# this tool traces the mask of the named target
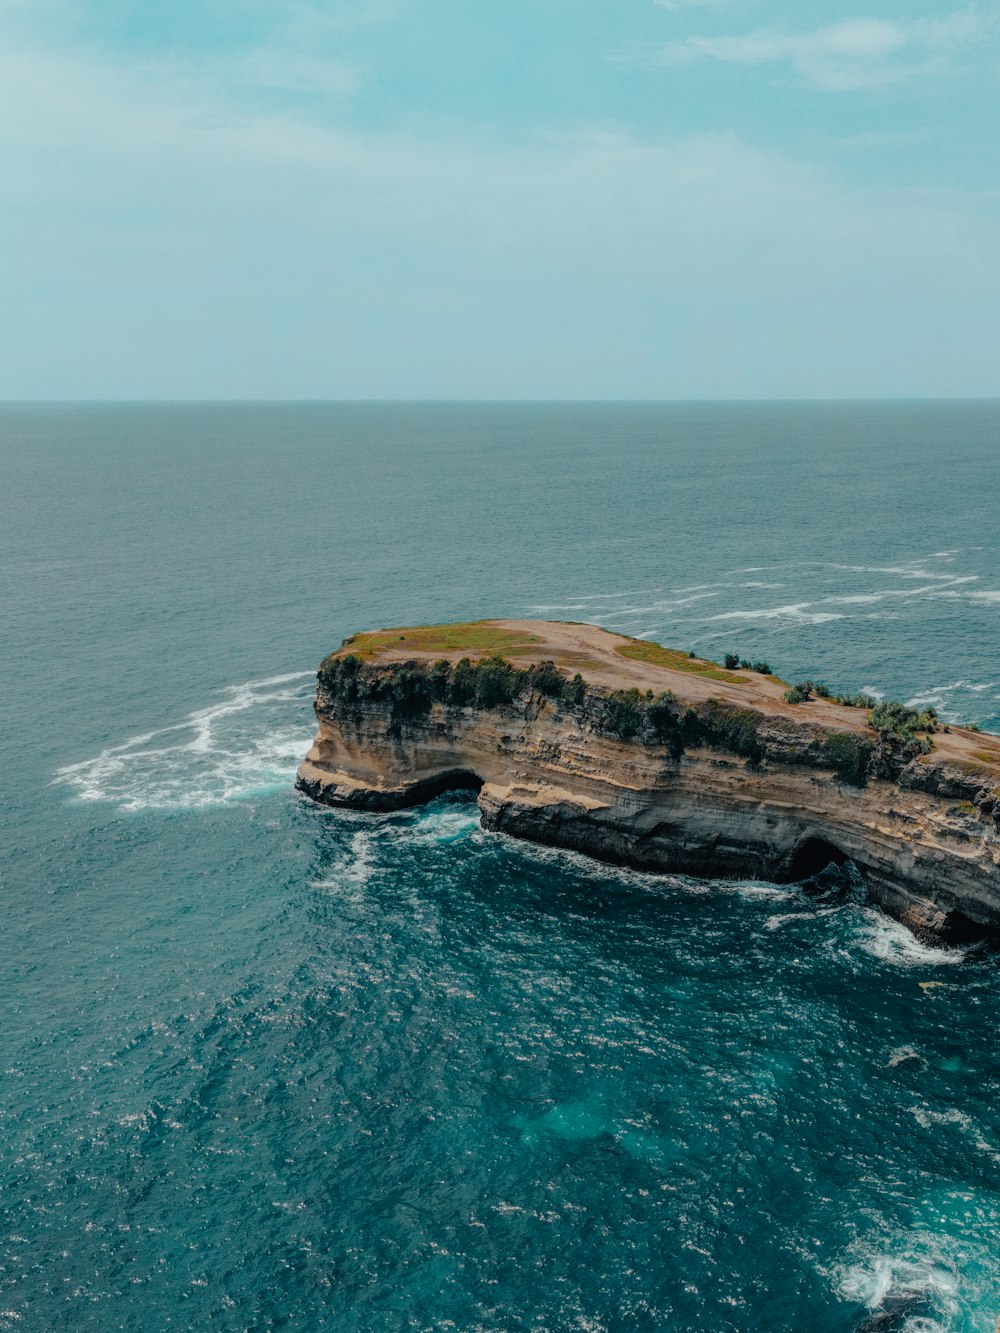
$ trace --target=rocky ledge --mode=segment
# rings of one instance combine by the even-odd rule
[[[733,669],[586,625],[536,621],[490,621],[357,634],[323,662],[318,675],[316,741],[298,772],[297,786],[316,801],[378,812],[418,804],[454,787],[476,790],[484,827],[644,870],[792,882],[851,860],[864,877],[871,899],[920,934],[951,940],[1000,935],[1000,739],[959,727],[944,728],[905,709],[871,709],[872,700],[833,701],[824,691],[790,690],[761,663]]]

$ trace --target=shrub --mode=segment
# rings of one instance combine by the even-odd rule
[[[754,672],[765,675],[772,675],[772,670],[770,664],[764,661],[757,661],[753,662],[751,668]]]
[[[698,709],[687,708],[681,720],[681,735],[683,740],[691,744],[715,746],[746,758],[753,765],[759,764],[764,757],[764,749],[758,730],[765,720],[761,715],[749,710],[735,708],[713,698]]]
[[[520,673],[499,654],[494,654],[482,660],[474,670],[476,675],[476,703],[482,708],[493,708],[511,701],[518,689]]]
[[[385,695],[390,703],[392,724],[397,727],[402,723],[424,717],[429,713],[433,700],[430,674],[422,667],[414,663],[406,663],[393,672],[385,687]]]
[[[603,729],[610,734],[622,740],[632,739],[641,732],[645,718],[645,703],[638,689],[634,688],[625,691],[615,691],[608,696],[605,702]]]
[[[466,706],[472,702],[476,696],[477,675],[476,670],[468,657],[463,657],[455,666],[452,671],[448,699],[453,706]]]
[[[729,670],[737,669],[740,665],[740,659],[738,655],[733,653],[726,653],[724,659],[724,666]]]
[[[681,721],[675,697],[670,691],[664,691],[647,702],[646,717],[652,736],[661,744],[665,744],[673,758],[679,758],[684,750]]]
[[[833,702],[841,705],[867,709],[873,709],[876,705],[877,701],[873,696],[863,693],[858,693],[853,695],[847,694],[833,696]]]
[[[528,682],[532,688],[549,697],[562,698],[565,682],[564,678],[552,661],[545,661],[535,665],[530,666],[526,673]]]
[[[842,781],[855,786],[862,787],[866,785],[869,767],[875,747],[869,738],[854,733],[833,733],[827,737],[825,745],[826,753],[830,763]]]
[[[812,683],[807,681],[796,684],[785,690],[783,698],[786,702],[792,704],[797,704],[805,702],[811,699]]]
[[[886,700],[875,705],[869,713],[869,722],[878,737],[869,766],[870,775],[894,780],[907,764],[921,755],[929,753],[933,747],[929,736],[919,734],[935,729],[935,716],[932,709],[920,712],[898,701]]]
[[[586,694],[587,686],[581,674],[577,672],[572,678],[563,684],[562,695],[563,702],[570,705],[576,705],[581,704]]]
[[[912,739],[918,732],[933,731],[936,725],[936,713],[932,708],[921,712],[895,700],[885,700],[875,705],[870,712],[869,723],[879,734],[905,740]]]
[[[439,702],[443,702],[448,699],[451,676],[450,664],[443,658],[434,663],[429,672],[429,678],[432,697]]]
[[[818,698],[827,699],[831,699],[831,692],[827,686],[822,682],[815,682],[813,685],[813,690]]]

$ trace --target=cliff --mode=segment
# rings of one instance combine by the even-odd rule
[[[296,778],[298,787],[318,802],[384,811],[416,804],[455,786],[477,790],[484,827],[646,870],[794,881],[847,859],[858,865],[872,900],[919,932],[951,940],[1000,932],[1000,739],[958,728],[872,726],[870,709],[822,698],[788,703],[785,684],[761,670],[733,670],[590,626],[536,621],[492,621],[355,635],[320,667],[316,702],[319,733]]]

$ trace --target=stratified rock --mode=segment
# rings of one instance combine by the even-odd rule
[[[445,651],[426,628],[356,636],[321,667],[316,703],[320,731],[298,774],[297,787],[318,802],[369,810],[390,810],[421,803],[453,787],[476,789],[484,827],[646,871],[797,881],[848,859],[863,873],[871,899],[920,934],[955,940],[1000,931],[1000,836],[997,825],[1000,741],[953,727],[927,755],[885,745],[868,727],[867,710],[816,699],[797,705],[785,702],[783,682],[751,672],[731,672],[588,626],[518,621],[478,623],[473,641],[485,639],[484,625],[515,646],[510,666],[485,661],[487,648],[462,648],[460,627],[439,627]]]

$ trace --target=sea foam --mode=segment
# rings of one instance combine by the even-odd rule
[[[102,750],[97,756],[57,769],[55,781],[71,788],[79,801],[108,801],[124,811],[195,808],[241,800],[289,785],[311,741],[311,728],[307,722],[314,672],[294,672],[226,687],[219,702],[193,711],[178,723],[135,736]]]

